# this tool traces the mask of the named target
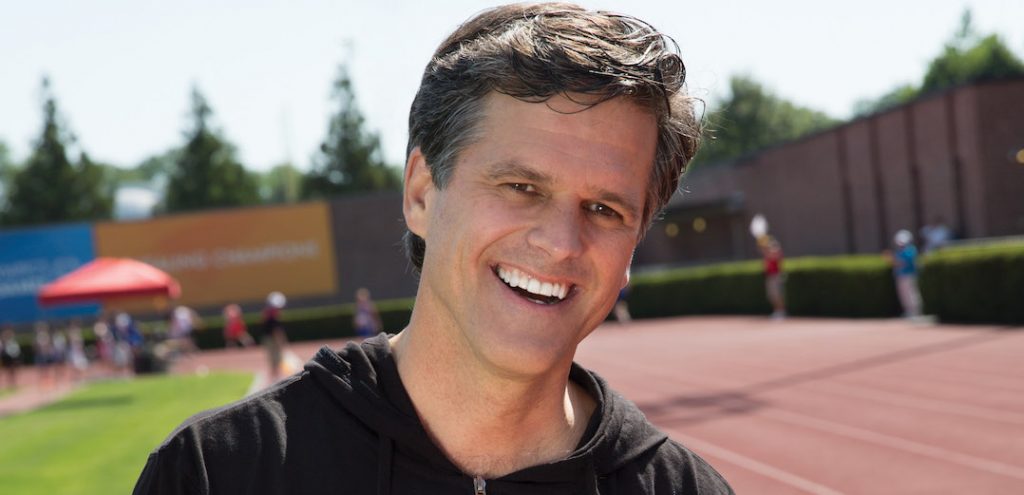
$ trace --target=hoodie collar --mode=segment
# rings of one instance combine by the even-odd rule
[[[386,334],[382,334],[359,343],[351,342],[338,352],[325,347],[304,367],[335,403],[379,435],[393,441],[395,450],[432,469],[453,475],[465,476],[429,438],[401,381]],[[661,445],[668,437],[649,424],[636,406],[610,389],[599,376],[573,362],[569,377],[592,395],[598,405],[588,423],[587,429],[577,449],[566,459],[523,469],[487,483],[578,483],[581,477],[606,476],[642,454]]]

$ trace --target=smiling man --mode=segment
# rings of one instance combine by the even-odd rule
[[[254,397],[190,419],[151,455],[135,493],[571,494],[732,494],[722,476],[694,454],[653,427],[635,406],[608,388],[597,375],[572,363],[578,344],[604,320],[627,281],[632,252],[654,216],[676,190],[681,172],[697,150],[699,126],[683,86],[685,70],[673,43],[644,22],[627,16],[589,11],[565,3],[503,6],[478,14],[445,40],[427,66],[410,114],[410,137],[404,189],[407,252],[421,277],[410,324],[396,335],[384,335],[335,351],[324,348],[301,373]]]

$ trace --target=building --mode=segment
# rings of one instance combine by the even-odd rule
[[[682,191],[670,202],[662,221],[654,225],[637,252],[635,264],[639,267],[692,264],[756,257],[758,250],[746,227],[756,213],[767,216],[771,234],[780,240],[789,256],[877,252],[890,246],[893,233],[904,228],[917,232],[929,222],[942,221],[960,237],[973,238],[1024,234],[1024,78],[968,85],[929,95],[901,106],[856,119],[843,125],[745,156],[731,162],[705,166],[685,175]]]

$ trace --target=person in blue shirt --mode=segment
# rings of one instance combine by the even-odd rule
[[[913,242],[914,238],[911,232],[905,229],[897,232],[894,238],[896,250],[892,258],[893,269],[898,296],[903,310],[903,315],[908,318],[920,317],[921,311],[921,297],[918,290],[917,281],[918,266],[917,262],[918,252]]]

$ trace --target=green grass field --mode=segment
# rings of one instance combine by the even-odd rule
[[[213,374],[206,376],[167,376],[95,383],[50,406],[28,413],[0,419],[0,495],[52,494],[129,494],[150,453],[183,420],[202,410],[226,404],[242,397],[253,379],[248,374]]]

